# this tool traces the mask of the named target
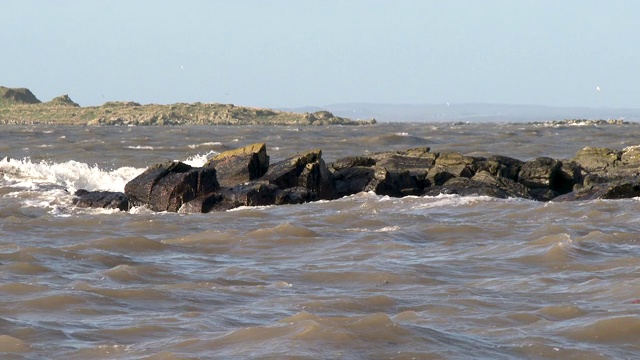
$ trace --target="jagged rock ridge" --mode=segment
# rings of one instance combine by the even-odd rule
[[[222,153],[203,166],[196,168],[180,162],[171,162],[152,166],[127,184],[124,193],[114,193],[78,191],[74,202],[77,206],[94,207],[127,208],[131,206],[146,206],[155,211],[192,212],[202,213],[226,210],[241,206],[297,204],[317,200],[331,200],[365,191],[394,197],[448,194],[489,196],[499,198],[521,198],[540,201],[558,201],[629,198],[640,196],[640,146],[628,147],[622,150],[585,147],[571,159],[557,159],[541,157],[526,161],[499,155],[486,157],[470,156],[455,152],[436,153],[426,147],[356,156],[347,156],[327,165],[322,158],[322,151],[318,149],[296,154],[287,159],[271,164],[263,142]],[[123,205],[123,199],[128,199],[127,206]]]

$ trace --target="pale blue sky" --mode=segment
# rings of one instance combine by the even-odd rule
[[[165,1],[68,1],[0,0],[0,85],[30,88],[43,102],[65,93],[83,106],[100,104],[110,100],[130,100],[144,103],[219,102],[253,106],[286,107],[352,102],[387,103],[491,103],[602,107],[640,107],[640,45],[640,1],[538,0],[455,0],[419,1],[399,0],[307,1],[303,0]]]

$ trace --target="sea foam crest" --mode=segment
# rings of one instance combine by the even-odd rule
[[[78,189],[94,190],[123,191],[125,184],[143,171],[144,169],[129,167],[123,167],[110,171],[101,169],[96,165],[92,165],[72,160],[60,163],[41,161],[34,164],[29,157],[21,160],[4,158],[0,163],[0,172],[6,180],[11,182],[13,186],[35,189],[46,184],[59,185],[72,192]]]
[[[205,154],[197,154],[189,157],[185,160],[177,160],[175,161],[180,161],[193,167],[201,167],[210,159],[214,157],[220,153],[212,150]]]
[[[219,145],[223,145],[222,144],[221,142],[203,142],[205,143],[192,144],[187,146],[191,149],[195,149],[201,147],[207,147]]]

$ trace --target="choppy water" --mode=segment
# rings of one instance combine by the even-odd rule
[[[149,165],[168,160],[184,160],[196,166],[220,151],[264,140],[273,162],[310,148],[322,148],[325,160],[375,151],[431,146],[433,151],[458,151],[479,155],[493,152],[526,160],[540,155],[566,159],[586,145],[616,148],[640,144],[640,125],[550,127],[516,124],[383,124],[369,127],[150,127],[87,127],[5,126],[0,129],[0,258],[0,357],[4,359],[199,359],[203,358],[380,359],[583,359],[638,358],[640,351],[640,203],[639,199],[559,203],[454,196],[391,198],[363,193],[333,201],[290,206],[246,208],[220,213],[183,215],[134,209],[129,213],[72,208],[70,193],[79,188],[123,191],[124,184]]]

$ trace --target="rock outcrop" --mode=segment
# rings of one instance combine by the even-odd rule
[[[0,86],[0,104],[37,104],[41,103],[29,89],[25,88],[11,88]]]
[[[395,197],[411,195],[422,196],[435,196],[440,194],[479,195],[500,198],[520,198],[542,201],[567,201],[640,197],[640,146],[629,147],[620,151],[603,148],[585,148],[579,151],[573,159],[563,160],[541,157],[525,161],[498,155],[486,157],[470,156],[455,152],[437,153],[426,147],[400,151],[382,152],[364,156],[347,156],[327,165],[322,158],[322,150],[309,150],[270,165],[264,142],[219,154],[203,167],[195,168],[180,162],[171,162],[152,166],[125,185],[125,194],[119,193],[77,191],[74,201],[75,206],[128,209],[132,206],[146,206],[155,211],[194,213],[229,210],[235,207],[295,204],[319,200],[330,200],[364,191]]]
[[[80,107],[80,105],[72,100],[67,94],[65,94],[57,97],[48,102],[47,103],[47,104],[57,106],[65,106],[76,107]]]
[[[116,209],[126,211],[130,209],[130,205],[128,197],[124,193],[120,192],[96,191],[89,191],[81,189],[76,191],[74,195],[73,204],[78,207],[89,208],[95,208]]]
[[[267,171],[269,166],[269,157],[266,151],[266,144],[262,143],[248,145],[239,149],[230,150],[219,154],[206,163],[205,167],[215,168],[219,184],[224,187],[229,187],[257,179],[264,175]]]
[[[144,205],[155,211],[166,211],[177,212],[182,205],[198,197],[211,193],[219,188],[215,168],[195,168],[180,162],[169,162],[152,166],[125,185],[125,193],[134,207]]]

